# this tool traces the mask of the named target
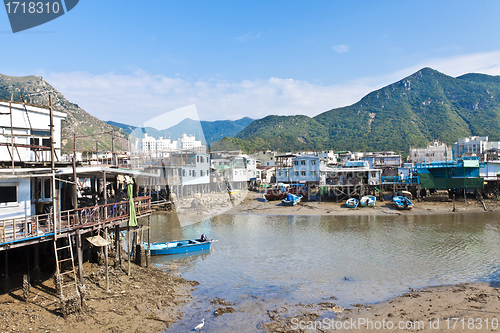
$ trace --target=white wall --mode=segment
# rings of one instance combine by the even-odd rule
[[[17,202],[0,203],[0,215],[1,219],[15,218],[20,217],[26,217],[32,215],[31,208],[30,187],[30,178],[18,178],[14,179],[0,179],[0,187],[5,186],[17,186]]]

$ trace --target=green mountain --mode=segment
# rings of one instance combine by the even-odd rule
[[[130,133],[138,137],[142,137],[145,132],[150,136],[158,138],[161,137],[175,139],[180,138],[184,134],[194,134],[197,140],[200,140],[201,134],[203,135],[203,143],[210,145],[220,140],[225,137],[233,137],[247,126],[255,120],[248,117],[245,117],[238,120],[232,121],[228,120],[210,121],[197,121],[187,118],[175,125],[167,129],[158,130],[151,127],[137,127],[111,121],[107,121],[108,124],[121,128],[128,133]]]
[[[77,105],[66,100],[64,96],[41,77],[35,76],[18,77],[8,76],[0,74],[0,99],[9,101],[12,94],[14,102],[22,102],[22,95],[27,103],[49,106],[49,93],[52,98],[52,103],[54,110],[64,112],[68,115],[62,124],[62,141],[63,147],[69,148],[73,148],[73,137],[75,133],[77,137],[77,149],[82,150],[95,150],[97,139],[99,146],[99,150],[104,150],[111,151],[112,141],[111,132],[114,131],[116,140],[115,143],[116,150],[127,149],[128,145],[127,134],[123,131],[102,121],[91,115]]]
[[[370,93],[353,105],[324,112],[312,118],[305,116],[270,116],[255,121],[233,138],[225,138],[211,148],[214,149],[224,146],[238,147],[247,152],[263,149],[271,149],[280,151],[317,150],[325,149],[366,151],[393,150],[407,153],[411,147],[423,146],[435,139],[452,145],[458,138],[473,135],[489,136],[492,141],[500,141],[500,77],[481,74],[467,74],[456,78],[448,76],[430,68],[425,68],[395,83]]]

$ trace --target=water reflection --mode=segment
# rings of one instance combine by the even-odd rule
[[[337,304],[343,306],[358,303],[377,302],[406,291],[409,286],[413,288],[470,281],[491,281],[499,276],[500,250],[498,246],[500,238],[498,218],[500,214],[489,214],[401,216],[276,216],[254,215],[222,215],[183,228],[167,215],[156,215],[152,221],[153,241],[158,242],[199,237],[203,233],[220,241],[213,244],[211,253],[180,258],[170,256],[156,257],[155,262],[171,268],[173,264],[185,278],[196,280],[201,283],[195,294],[195,305],[188,309],[182,323],[172,326],[171,331],[185,331],[185,324],[200,320],[199,312],[215,310],[208,302],[216,296],[238,304],[238,312],[214,318],[210,313],[203,314],[208,320],[206,326],[211,331],[241,331],[241,320],[254,330],[257,324],[265,320],[265,310],[277,304],[318,302],[332,296],[337,297]]]

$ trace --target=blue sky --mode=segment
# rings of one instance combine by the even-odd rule
[[[352,104],[371,91],[401,79],[427,65],[452,77],[473,71],[500,76],[500,1],[334,1],[189,1],[149,0],[145,1],[81,0],[73,10],[53,21],[26,31],[12,34],[5,10],[0,10],[0,36],[3,45],[1,73],[14,76],[37,75],[42,76],[69,99],[100,119],[140,125],[163,113],[194,104],[201,120],[236,119],[246,116],[258,118],[271,114],[303,114],[314,116],[329,109]]]

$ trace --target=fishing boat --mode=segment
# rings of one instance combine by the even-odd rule
[[[406,209],[408,210],[413,208],[413,203],[408,198],[401,196],[395,196],[394,198],[393,196],[393,201],[398,209]]]
[[[286,196],[287,190],[289,186],[288,184],[280,183],[278,183],[276,188],[270,189],[268,189],[264,195],[264,197],[267,201],[280,200],[284,199]]]
[[[298,194],[298,195],[287,193],[285,199],[282,199],[282,204],[286,206],[293,206],[300,202],[302,198],[302,195]]]
[[[210,249],[211,243],[215,241],[207,239],[205,235],[202,235],[200,239],[184,240],[168,242],[160,243],[151,243],[151,255],[163,255],[176,254],[190,252],[206,250]],[[147,251],[148,248],[148,243],[143,242]]]
[[[375,206],[376,198],[375,196],[363,196],[360,201],[359,204],[361,207],[373,207]]]
[[[346,206],[349,208],[357,208],[359,204],[359,200],[354,198],[351,198],[346,201]]]
[[[272,190],[268,190],[265,194],[264,196],[267,201],[280,200],[284,199],[286,196],[286,192],[285,194],[284,190],[278,189],[274,189]]]

